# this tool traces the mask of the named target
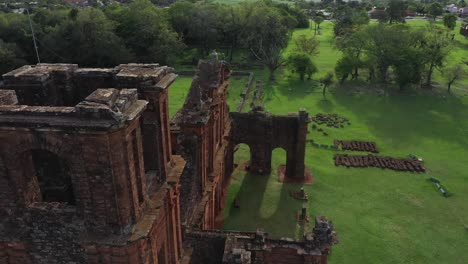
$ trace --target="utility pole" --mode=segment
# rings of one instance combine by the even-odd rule
[[[30,26],[32,34],[33,42],[37,58],[38,63],[40,63],[40,59],[38,51],[38,46],[37,48],[36,40],[33,27],[29,11],[29,10],[28,6],[26,9],[28,16]]]

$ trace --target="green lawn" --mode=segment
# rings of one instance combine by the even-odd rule
[[[428,171],[424,174],[405,173],[373,168],[351,168],[335,167],[333,161],[334,151],[315,148],[308,144],[306,152],[306,165],[312,171],[314,183],[304,186],[309,195],[308,209],[311,216],[324,215],[334,222],[340,241],[333,249],[329,263],[468,263],[468,233],[464,228],[468,223],[468,89],[467,79],[457,85],[453,96],[447,96],[441,88],[435,95],[395,94],[388,96],[378,96],[366,94],[354,95],[341,88],[335,88],[323,98],[317,81],[298,81],[296,76],[290,76],[287,71],[280,71],[274,84],[265,86],[265,109],[276,114],[285,114],[305,107],[311,115],[318,113],[336,113],[350,119],[353,125],[340,129],[324,128],[330,135],[324,136],[311,129],[308,138],[320,143],[332,144],[333,139],[350,139],[376,141],[382,155],[404,157],[411,153],[423,157]],[[229,189],[224,215],[225,229],[236,229],[253,231],[257,227],[262,227],[273,236],[298,236],[304,231],[295,223],[295,215],[303,204],[289,197],[289,190],[299,190],[299,185],[278,183],[275,171],[269,177],[248,174],[236,169]],[[340,56],[339,51],[333,49],[331,43],[331,23],[325,22],[322,27],[320,55],[315,59],[320,71],[318,76],[333,68],[335,62]],[[468,58],[468,41],[457,34],[457,47],[451,55],[451,59]],[[428,182],[428,177],[437,177],[454,196],[445,199],[432,183]],[[278,149],[273,152],[273,172],[281,164],[285,163],[286,156],[283,150]],[[241,164],[249,159],[248,147],[242,145],[236,155],[236,163]],[[240,198],[241,209],[231,208],[236,195]],[[266,80],[267,74],[257,70],[256,77]],[[424,21],[410,21],[419,27]],[[310,230],[313,223],[305,229]]]
[[[169,94],[169,114],[171,118],[172,118],[177,111],[182,107],[188,94],[188,92],[190,88],[192,80],[192,76],[178,76],[176,80],[170,87],[168,92]]]
[[[177,111],[183,106],[186,97],[190,88],[192,80],[192,76],[178,76],[176,80],[169,89],[169,114],[171,119]],[[244,88],[247,81],[247,76],[234,76],[230,78],[230,83],[228,91],[227,101],[230,111],[235,111],[238,105],[239,101],[240,95]],[[244,107],[244,110],[249,110],[247,102]],[[249,100],[246,101],[250,102]]]

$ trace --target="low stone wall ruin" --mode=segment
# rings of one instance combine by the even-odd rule
[[[335,160],[335,166],[358,167],[375,167],[385,169],[390,169],[400,171],[421,172],[425,172],[426,170],[422,162],[417,160],[405,158],[395,158],[382,156],[366,155],[358,155],[336,154],[334,158]]]
[[[334,145],[338,147],[342,146],[341,147],[342,150],[357,151],[363,151],[375,153],[379,153],[379,150],[378,150],[375,142],[358,141],[334,140]]]

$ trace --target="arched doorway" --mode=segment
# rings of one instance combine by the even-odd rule
[[[287,152],[284,148],[278,147],[272,151],[272,163],[271,161],[272,167],[272,171],[275,173],[273,174],[278,176],[278,180],[281,176],[282,173],[284,177],[285,170],[286,172],[287,161],[287,157],[288,153]]]
[[[73,187],[69,168],[65,161],[57,155],[47,150],[36,149],[25,153],[30,155],[32,162],[31,170],[34,174],[36,176],[43,202],[54,202],[67,203],[70,205],[76,205]]]

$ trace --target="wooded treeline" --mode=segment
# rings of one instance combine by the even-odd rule
[[[193,59],[205,57],[211,50],[222,47],[227,59],[232,59],[232,55],[239,49],[248,49],[252,56],[270,65],[271,55],[275,53],[275,49],[283,49],[287,44],[291,30],[296,27],[309,27],[309,18],[302,10],[290,5],[274,3],[270,1],[247,2],[239,5],[224,5],[212,3],[195,3],[182,1],[174,3],[168,8],[159,8],[148,0],[136,0],[127,5],[113,4],[100,8],[73,9],[63,8],[51,10],[45,9],[36,9],[31,11],[31,18],[37,42],[41,62],[60,63],[77,63],[82,66],[99,67],[106,67],[129,62],[158,62],[162,64],[173,64],[185,48],[195,48],[197,52],[192,52]],[[0,13],[0,74],[24,64],[37,62],[27,14]]]

